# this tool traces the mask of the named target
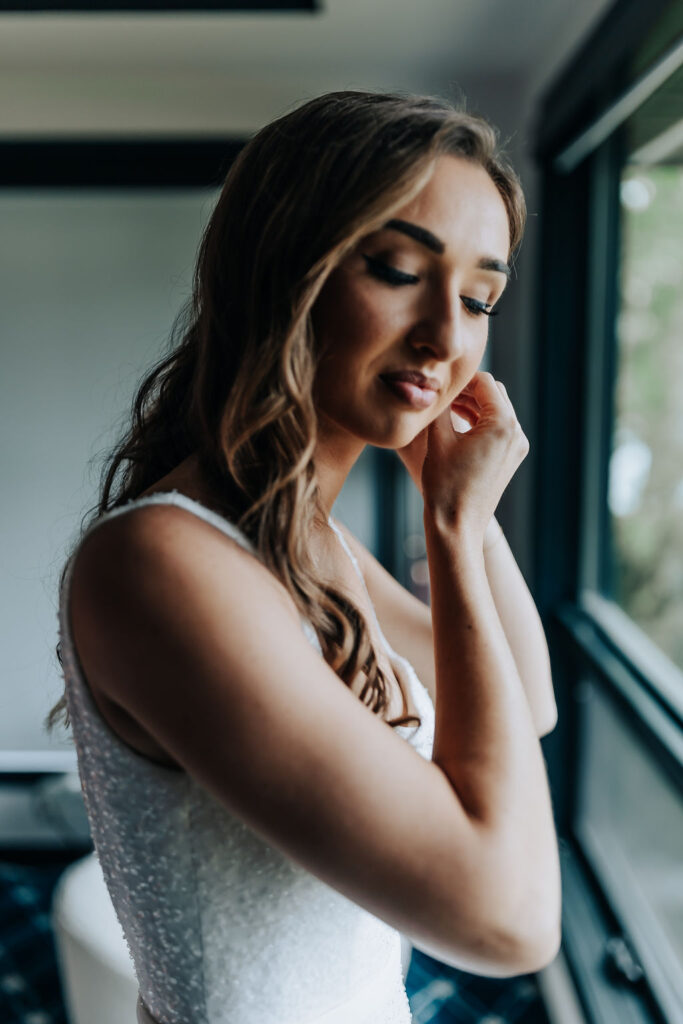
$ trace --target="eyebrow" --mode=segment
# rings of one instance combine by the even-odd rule
[[[446,248],[445,243],[430,231],[425,228],[413,223],[399,219],[391,219],[383,225],[384,229],[390,229],[399,231],[422,244],[432,251],[440,255],[444,254]],[[510,266],[505,262],[492,257],[482,257],[478,262],[477,266],[482,269],[503,273],[508,279],[511,274]]]

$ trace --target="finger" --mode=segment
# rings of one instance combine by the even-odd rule
[[[472,392],[482,407],[490,402],[492,402],[497,405],[503,393],[497,385],[499,384],[490,372],[486,371],[478,371],[472,380],[471,387]]]
[[[480,415],[480,410],[478,406],[468,405],[457,400],[451,403],[450,408],[451,413],[471,421],[476,422]]]
[[[476,397],[473,392],[473,381],[470,381],[461,391],[457,397],[465,397],[477,401]]]
[[[428,453],[430,447],[440,447],[452,440],[454,430],[451,419],[451,410],[449,405],[432,421],[429,427],[428,442]]]
[[[462,392],[454,397],[453,402],[460,402],[472,405],[472,406],[477,407],[479,404],[478,400],[472,395]]]
[[[480,414],[480,407],[470,404],[464,403],[458,400],[452,402],[450,406],[452,412],[477,418]]]
[[[512,403],[504,384],[500,381],[495,382],[498,384],[499,390],[504,399],[507,406],[514,412],[514,408]]]

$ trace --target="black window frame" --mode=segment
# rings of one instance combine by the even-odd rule
[[[588,571],[596,585],[606,576],[608,551],[597,541],[606,534],[606,495],[616,353],[615,312],[617,306],[619,137],[612,124],[629,92],[636,101],[635,87],[664,64],[681,45],[673,14],[673,32],[654,47],[634,78],[633,58],[651,29],[673,13],[671,0],[618,0],[544,97],[538,112],[535,152],[541,186],[541,232],[538,282],[539,310],[536,337],[536,456],[534,486],[535,542],[531,586],[548,638],[559,714],[558,728],[544,742],[560,841],[563,876],[563,946],[587,1019],[598,1024],[670,1020],[671,1006],[655,983],[634,923],[617,910],[576,821],[578,764],[581,756],[580,716],[586,677],[596,683],[620,716],[632,727],[663,773],[683,792],[683,694],[667,684],[657,664],[634,655],[627,642],[626,618],[584,585]]]

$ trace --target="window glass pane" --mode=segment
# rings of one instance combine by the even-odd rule
[[[610,459],[608,497],[611,549],[608,590],[625,611],[676,664],[683,668],[683,120],[672,118],[673,100],[683,82],[672,80],[625,125],[629,156],[622,169],[620,188],[620,271],[617,319],[617,368],[615,388],[615,412]]]
[[[416,487],[406,472],[402,469],[400,478],[403,489],[402,501],[403,511],[403,521],[400,529],[401,541],[399,570],[401,574],[400,580],[407,589],[425,603],[430,603],[429,569],[427,559],[423,520],[423,501]]]
[[[576,829],[583,847],[614,908],[637,947],[650,981],[656,984],[663,1003],[675,1002],[683,970],[683,794],[658,764],[617,705],[613,703],[599,684],[586,678],[577,689],[581,754],[578,760],[578,784]]]
[[[334,504],[332,511],[333,518],[343,523],[367,549],[376,554],[375,518],[376,514],[376,500],[374,474],[375,470],[371,447],[367,446],[354,464]]]

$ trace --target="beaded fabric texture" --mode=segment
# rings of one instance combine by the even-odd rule
[[[412,1018],[402,977],[400,933],[315,877],[254,832],[186,773],[162,766],[135,752],[110,729],[91,697],[70,634],[68,604],[73,561],[71,556],[60,595],[59,624],[65,684],[82,788],[95,850],[131,955],[144,1005],[160,1024],[407,1024]],[[401,666],[422,724],[395,729],[425,758],[430,760],[434,734],[434,710],[431,699],[408,662],[393,651],[379,630],[392,661]],[[180,492],[168,491],[134,499],[98,518],[85,535],[109,518],[146,504],[168,503],[183,507],[216,527],[258,557],[248,538],[232,523]],[[322,653],[313,625],[302,617],[302,628],[309,641]],[[359,573],[359,567],[337,527],[329,520]]]

